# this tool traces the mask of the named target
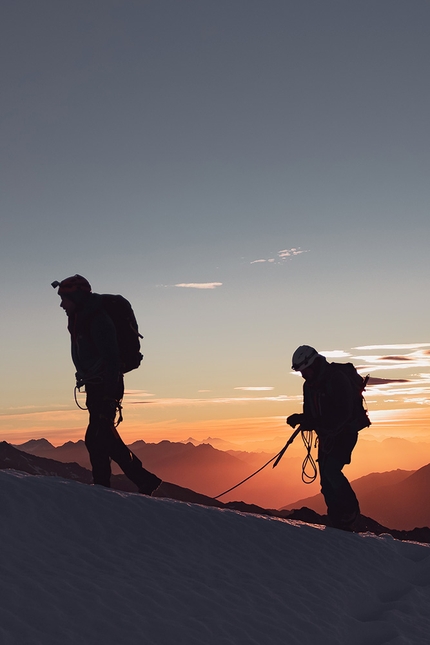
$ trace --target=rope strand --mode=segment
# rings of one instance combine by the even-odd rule
[[[278,453],[268,461],[261,467],[256,471],[240,482],[239,483],[220,494],[214,497],[213,499],[217,499],[225,495],[238,487],[253,477],[261,471],[268,465],[278,457],[282,451]]]
[[[240,482],[212,499],[217,499],[225,495],[233,490],[237,488],[260,472],[265,468],[273,461],[275,461],[273,468],[277,465],[290,444],[294,441],[295,437],[299,434],[301,430],[300,425],[297,430],[295,430],[286,444],[278,453],[269,460],[261,467],[256,471]]]

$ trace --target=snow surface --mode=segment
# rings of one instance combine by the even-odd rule
[[[398,541],[389,536],[351,534],[324,527],[105,489],[51,477],[37,477],[14,471],[0,471],[1,522],[0,645],[294,645],[331,645],[428,644],[430,629],[430,546]]]

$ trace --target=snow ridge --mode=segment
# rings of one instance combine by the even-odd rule
[[[31,476],[17,471],[0,471],[1,512],[0,641],[6,645],[119,645],[282,645],[289,644],[348,645],[427,643],[430,626],[430,546],[398,541],[389,535],[349,534],[328,528],[304,523],[116,491],[52,477]]]

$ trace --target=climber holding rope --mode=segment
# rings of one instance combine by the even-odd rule
[[[332,526],[346,530],[352,530],[360,515],[359,503],[349,482],[342,472],[343,467],[351,462],[351,456],[358,439],[358,431],[370,425],[364,404],[363,393],[368,379],[361,376],[352,364],[330,363],[312,347],[305,345],[298,348],[293,354],[292,369],[300,372],[304,379],[303,392],[303,414],[296,413],[289,416],[286,422],[293,428],[300,424],[304,441],[307,446],[309,460],[312,441],[312,431],[315,431],[318,438],[318,463],[320,475],[321,491],[327,505],[327,510]],[[306,468],[304,463],[303,476],[305,477]]]
[[[305,380],[303,390],[303,413],[294,413],[287,418],[287,422],[291,427],[296,428],[283,449],[256,471],[239,483],[216,497],[216,499],[230,492],[250,479],[274,461],[273,468],[277,465],[291,443],[300,432],[306,449],[306,454],[302,467],[302,479],[304,483],[311,483],[316,479],[317,473],[316,463],[311,454],[313,439],[313,431],[317,432],[314,446],[318,445],[318,462],[320,474],[321,490],[326,502],[331,525],[346,530],[352,530],[360,515],[359,504],[354,492],[342,471],[344,465],[350,463],[352,451],[358,439],[358,431],[371,424],[364,405],[363,394],[368,378],[361,377],[351,363],[330,363],[312,347],[305,345],[300,347],[294,352],[292,369],[300,372]]]

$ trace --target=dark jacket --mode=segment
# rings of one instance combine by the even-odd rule
[[[354,393],[350,380],[340,371],[336,369],[336,365],[323,361],[316,377],[313,381],[305,381],[303,387],[304,406],[302,424],[305,429],[314,429],[320,438],[336,435],[343,430],[347,430],[350,422],[354,415]]]
[[[78,308],[75,314],[69,317],[68,329],[71,335],[71,349],[72,359],[76,368],[76,379],[78,387],[91,383],[103,385],[107,395],[116,393],[121,376],[120,359],[115,326],[111,319],[102,307],[102,301],[100,295],[92,293],[85,298]]]

